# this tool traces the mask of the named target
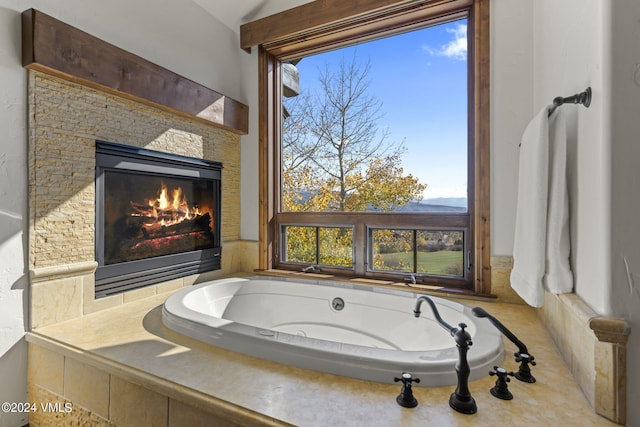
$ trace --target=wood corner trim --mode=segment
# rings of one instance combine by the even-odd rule
[[[42,72],[159,108],[163,110],[193,119],[240,134],[248,134],[248,106],[131,53],[34,9],[28,9],[22,13],[22,61],[25,68]]]

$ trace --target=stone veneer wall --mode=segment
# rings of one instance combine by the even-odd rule
[[[76,317],[134,299],[192,284],[199,278],[193,276],[97,300],[93,296],[95,270],[94,241],[95,195],[94,188],[96,139],[186,156],[222,162],[222,224],[223,270],[200,275],[206,277],[215,277],[251,267],[255,262],[245,260],[256,251],[240,240],[240,136],[228,131],[42,73],[29,71],[29,265],[31,280],[31,327],[35,328]]]

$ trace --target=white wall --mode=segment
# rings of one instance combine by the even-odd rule
[[[549,105],[556,96],[569,96],[582,91],[588,86],[592,86],[593,98],[590,109],[579,106],[567,105],[562,108],[568,120],[568,180],[570,197],[572,248],[572,267],[574,271],[576,291],[593,309],[602,314],[610,314],[610,193],[609,188],[610,172],[609,149],[604,137],[608,110],[608,98],[603,96],[604,38],[603,0],[546,0],[542,1],[520,0],[495,0],[491,3],[492,17],[492,52],[491,173],[492,255],[512,255],[518,173],[518,143],[529,120],[541,109]]]
[[[258,71],[257,50],[254,46],[251,54],[244,52],[242,56],[244,85],[249,95],[249,134],[241,137],[241,233],[240,237],[244,240],[257,241],[259,237],[259,223],[258,216],[259,194],[258,188],[259,178],[258,145]]]
[[[258,205],[259,199],[258,185],[259,181],[258,170],[258,86],[258,69],[257,48],[253,47],[251,54],[246,54],[242,56],[244,87],[250,95],[249,134],[242,137],[241,156],[242,161],[241,182],[241,203],[242,207],[241,230],[241,239],[257,241],[259,237]],[[312,0],[280,0],[278,1],[264,1],[260,9],[252,12],[248,20],[251,21],[266,17],[311,1]]]
[[[513,248],[517,191],[517,179],[519,156],[519,145],[523,130],[534,114],[533,89],[533,22],[531,18],[533,11],[533,2],[526,0],[496,0],[491,2],[491,47],[491,145],[490,149],[491,163],[491,255],[511,255]]]
[[[605,138],[607,122],[609,91],[606,87],[603,40],[606,36],[606,24],[603,12],[603,0],[547,0],[534,2],[534,101],[537,109],[542,108],[558,96],[570,96],[591,86],[593,93],[592,105],[587,109],[581,106],[567,105],[561,107],[568,120],[568,167],[567,174],[570,198],[570,212],[572,250],[571,254],[576,293],[596,311],[605,314],[610,313],[610,250],[609,246],[610,224],[610,193],[609,189],[610,171],[609,141]]]
[[[611,257],[612,285],[610,296],[612,314],[625,319],[630,323],[631,331],[628,344],[627,367],[627,402],[628,406],[627,421],[629,426],[640,426],[640,408],[637,404],[640,400],[640,367],[637,362],[640,357],[640,214],[640,137],[640,3],[636,0],[617,0],[607,3],[610,10],[606,11],[610,35],[603,49],[609,57],[606,63],[606,74],[609,102],[607,120],[609,124],[609,131],[605,138],[606,143],[611,145]]]
[[[99,1],[73,0],[0,0],[0,342],[0,402],[26,402],[26,372],[27,356],[24,332],[28,329],[27,192],[27,71],[21,67],[21,12],[30,8],[35,8],[104,40],[242,102],[247,103],[247,91],[241,69],[247,67],[244,63],[246,54],[238,49],[239,44],[238,35],[225,26],[190,0],[174,0],[169,2],[152,0],[121,0]],[[0,426],[22,426],[28,422],[25,414],[0,413]]]
[[[24,71],[19,67],[21,28],[19,16],[14,12],[3,7],[0,2],[0,130],[0,213],[0,379],[0,402],[22,402],[26,400],[26,344],[22,336],[27,327],[26,321],[28,290],[28,279],[26,275],[27,214],[26,105],[26,77]],[[18,426],[26,424],[27,418],[25,414],[0,413],[0,426]]]
[[[637,0],[545,0],[534,2],[534,99],[537,109],[559,94],[569,95],[591,86],[594,92],[590,109],[569,105],[562,107],[569,119],[569,155],[568,176],[571,201],[572,265],[574,272],[576,293],[598,313],[625,319],[631,326],[627,359],[627,425],[640,425],[640,407],[634,403],[640,401],[640,384],[633,380],[640,378],[640,366],[634,362],[640,359],[640,337],[637,332],[640,327],[640,228],[638,221],[640,206],[640,167],[640,144],[638,138],[640,130],[640,4]]]

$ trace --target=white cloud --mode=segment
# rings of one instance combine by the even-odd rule
[[[448,57],[463,60],[465,60],[467,56],[467,28],[466,24],[459,24],[458,26],[452,29],[447,29],[447,32],[454,34],[454,39],[441,48],[442,54]]]
[[[454,28],[448,28],[445,30],[453,35],[453,40],[452,40],[436,49],[434,49],[428,46],[423,46],[422,49],[426,52],[431,55],[444,56],[452,59],[461,60],[466,60],[467,56],[467,24],[459,24]]]

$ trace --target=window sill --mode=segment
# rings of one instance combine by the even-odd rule
[[[299,277],[309,279],[315,279],[346,282],[350,283],[361,284],[416,293],[431,294],[437,296],[451,298],[459,298],[490,301],[495,301],[498,297],[493,294],[479,294],[469,290],[455,288],[451,287],[422,284],[411,284],[403,282],[381,280],[366,278],[360,278],[346,277],[333,274],[295,271],[280,269],[271,269],[267,270],[253,270],[256,274],[269,276],[294,277]]]

